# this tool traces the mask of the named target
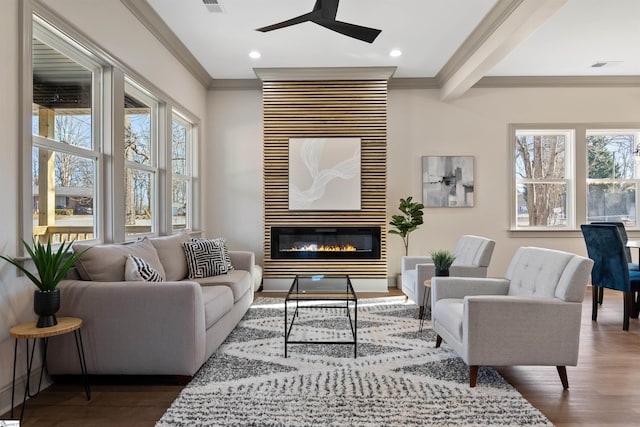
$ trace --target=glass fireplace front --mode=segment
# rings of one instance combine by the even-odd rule
[[[380,259],[380,227],[271,227],[271,259]]]

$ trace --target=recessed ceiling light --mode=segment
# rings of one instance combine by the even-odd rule
[[[395,50],[391,50],[389,54],[392,57],[398,57],[402,55],[402,51],[398,49],[393,49]]]
[[[261,53],[257,51],[251,51],[249,54],[250,57],[254,59],[257,59],[261,57]]]

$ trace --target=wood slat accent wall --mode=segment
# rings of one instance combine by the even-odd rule
[[[264,278],[287,278],[304,273],[347,274],[355,278],[387,278],[386,173],[387,121],[387,80],[347,80],[343,81],[263,81],[264,152],[264,222],[265,226],[264,261]],[[288,211],[288,138],[302,138],[308,137],[361,137],[361,211]],[[360,225],[381,227],[381,258],[377,260],[271,260],[270,230],[272,226],[283,226],[287,225],[299,226],[310,225]]]

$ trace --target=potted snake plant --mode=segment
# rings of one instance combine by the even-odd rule
[[[56,250],[53,249],[50,240],[45,245],[34,238],[33,246],[29,245],[26,241],[22,241],[25,249],[35,266],[37,274],[31,273],[24,265],[24,260],[1,255],[0,257],[13,265],[27,277],[38,289],[34,291],[34,311],[39,317],[36,325],[38,328],[54,326],[57,322],[55,314],[60,306],[60,291],[57,286],[77,260],[86,251],[66,253],[71,249],[73,241],[68,243],[63,242]]]
[[[433,263],[435,267],[435,276],[449,276],[449,269],[452,264],[455,260],[455,256],[451,252],[447,250],[436,250],[431,252],[431,256]]]

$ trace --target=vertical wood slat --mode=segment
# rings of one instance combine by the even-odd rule
[[[304,273],[348,274],[352,277],[387,279],[386,175],[387,118],[387,80],[350,80],[340,81],[263,81],[264,162],[264,278],[285,278]],[[288,138],[310,138],[315,137],[361,137],[361,211],[288,211]],[[270,227],[286,225],[357,225],[381,227],[381,256],[379,260],[271,260]]]

